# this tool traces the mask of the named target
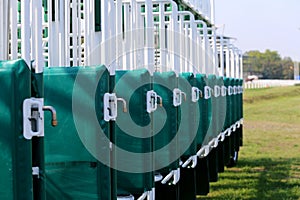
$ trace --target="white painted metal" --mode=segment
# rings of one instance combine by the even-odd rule
[[[31,60],[34,60],[35,70],[36,73],[42,73],[44,68],[44,62],[42,46],[42,20],[43,16],[42,9],[42,1],[38,0],[32,0],[32,45],[33,43],[32,48],[31,50],[32,54]]]
[[[31,33],[30,26],[30,16],[28,12],[28,11],[32,10],[30,8],[30,1],[21,1],[21,48],[22,58],[24,59],[28,66],[31,66],[30,59],[30,45],[31,47],[30,41],[31,43],[30,36],[30,31]]]
[[[1,29],[0,38],[0,50],[1,48],[0,55],[0,60],[6,60],[8,57],[8,22],[7,24],[9,16],[8,15],[9,2],[6,0],[2,0],[0,3],[0,31]]]
[[[9,11],[9,19],[7,19],[8,21],[9,32],[8,35],[10,32],[10,45],[11,57],[10,55],[9,59],[17,59],[18,57],[18,37],[17,32],[19,28],[18,27],[18,16],[19,14],[17,10],[18,10],[18,4],[17,0],[11,0],[9,6],[10,6]],[[8,42],[8,37],[7,40]],[[8,49],[7,47],[6,49]]]
[[[224,76],[225,72],[224,71],[224,40],[223,36],[220,36],[220,48],[219,52],[220,58],[220,72],[219,74],[220,76]]]

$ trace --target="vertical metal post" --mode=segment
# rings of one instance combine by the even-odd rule
[[[224,39],[222,34],[220,37],[220,52],[219,50],[220,58],[220,76],[224,76]]]
[[[240,52],[240,77],[238,78],[243,79],[243,54],[244,53]]]
[[[153,34],[154,30],[153,15],[153,7],[152,0],[145,0],[145,17],[146,27],[145,25],[146,30],[145,47],[146,45],[145,58],[145,66],[148,66],[148,69],[151,75],[153,75],[154,71],[154,38]]]
[[[30,40],[30,17],[30,2],[29,0],[27,1],[21,1],[21,51],[22,57],[29,67],[31,65],[30,58],[30,45],[31,47]]]
[[[166,49],[165,42],[166,44],[165,32],[166,28],[165,27],[165,21],[164,8],[164,4],[160,2],[159,5],[159,38],[160,56],[160,67],[161,71],[166,71],[167,66],[166,65]]]
[[[226,70],[226,76],[229,77],[231,76],[230,71],[231,73],[231,68],[230,63],[231,65],[230,59],[231,55],[230,57],[230,50],[228,42],[228,40],[227,40],[226,44],[227,42],[225,53],[226,51],[226,60],[225,64],[226,62],[226,68],[225,66]]]
[[[231,63],[231,67],[230,71],[231,69],[230,77],[235,78],[235,62],[236,60],[235,55],[234,48],[232,45],[230,48],[230,56],[231,54],[230,59]]]
[[[18,11],[17,3],[18,5],[18,1],[16,0],[11,0],[10,3],[10,9],[9,14],[10,22],[10,26],[8,26],[10,30],[10,34],[11,40],[10,39],[11,49],[11,57],[8,59],[17,59],[18,57],[18,37],[17,33],[18,29],[18,14],[16,14],[17,9]]]

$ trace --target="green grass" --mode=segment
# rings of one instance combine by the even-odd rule
[[[300,199],[300,87],[283,87],[281,88],[274,88],[251,90],[246,90],[244,97],[244,144],[239,154],[239,161],[237,166],[229,169],[227,168],[224,173],[219,173],[219,181],[216,183],[211,183],[211,191],[209,195],[204,197],[198,197],[198,199],[255,199],[262,200],[266,199],[277,200]]]

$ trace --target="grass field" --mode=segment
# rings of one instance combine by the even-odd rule
[[[224,199],[228,200],[232,199],[285,200],[289,199],[294,200],[300,199],[300,86],[296,87],[271,88],[252,90],[246,90],[244,97],[244,144],[239,154],[239,161],[237,166],[229,169],[227,168],[224,173],[219,174],[219,181],[216,183],[211,183],[211,191],[209,195],[205,197],[200,197],[197,199]]]

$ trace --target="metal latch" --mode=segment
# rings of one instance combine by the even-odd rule
[[[237,93],[237,86],[233,86],[233,94],[236,95]]]
[[[155,91],[151,90],[152,91],[148,91],[147,94],[147,112],[149,113],[154,112],[157,108],[158,101],[156,100],[159,99],[160,101],[160,107],[162,107],[162,98],[158,95],[157,94]]]
[[[204,98],[207,99],[211,98],[212,90],[209,86],[205,86],[204,89]]]
[[[224,96],[222,97],[226,96],[227,90],[228,89],[224,86],[222,86],[221,89],[221,96]]]
[[[229,96],[233,95],[234,91],[233,92],[233,87],[232,86],[228,86],[228,94]]]
[[[42,98],[31,98],[29,99],[25,99],[23,103],[23,132],[24,138],[28,139],[29,140],[33,137],[35,136],[42,137],[44,136],[44,120],[43,105],[44,103]]]
[[[51,111],[52,115],[52,120],[51,122],[52,126],[57,126],[57,122],[56,111],[52,106],[44,106],[44,99],[42,98],[28,98],[30,99],[25,99],[23,103],[23,137],[29,140],[33,137],[35,136],[39,137],[43,137],[44,135],[44,110]]]
[[[219,97],[221,93],[221,89],[220,86],[216,85],[214,87],[214,97]]]
[[[108,122],[112,120],[113,121],[115,121],[117,117],[117,102],[120,101],[123,103],[123,112],[127,112],[127,105],[125,100],[121,98],[117,98],[116,94],[114,93],[105,93],[104,98],[104,120]]]
[[[243,87],[242,86],[238,86],[238,94],[243,94]]]
[[[176,87],[173,91],[173,105],[176,107],[181,105],[182,103],[182,96],[184,96],[184,100],[186,101],[186,94],[179,89],[177,88]]]
[[[192,95],[192,102],[196,102],[201,98],[203,97],[202,91],[198,88],[196,87],[192,87],[191,95],[192,93],[191,97]]]

